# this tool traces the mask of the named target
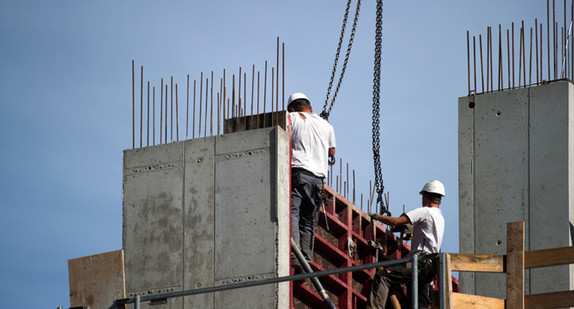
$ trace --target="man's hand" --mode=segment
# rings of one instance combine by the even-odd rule
[[[368,215],[373,219],[377,220],[385,224],[391,225],[393,226],[402,225],[406,224],[411,223],[407,216],[394,217],[381,215],[379,214],[372,213]]]

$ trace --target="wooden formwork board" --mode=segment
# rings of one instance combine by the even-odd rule
[[[83,306],[89,306],[90,309],[108,309],[114,302],[117,299],[125,298],[125,290],[124,257],[123,250],[118,250],[69,260],[68,263],[70,294],[70,307]]]

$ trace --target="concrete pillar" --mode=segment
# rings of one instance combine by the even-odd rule
[[[460,253],[495,254],[506,254],[506,223],[513,221],[526,221],[526,251],[567,246],[572,246],[574,207],[574,86],[567,80],[539,86],[459,98],[459,189]],[[574,268],[570,266],[557,267],[531,270],[526,272],[526,294],[565,290],[574,288]],[[480,274],[460,273],[461,292],[501,298],[505,297],[504,274]],[[468,106],[474,101],[474,109]]]
[[[283,129],[276,127],[228,134],[219,136],[124,151],[124,181],[123,244],[125,255],[126,289],[127,296],[138,294],[151,294],[192,289],[243,281],[289,275],[289,136]],[[289,283],[281,283],[168,300],[161,308],[289,308]]]

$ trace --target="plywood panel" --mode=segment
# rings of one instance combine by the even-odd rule
[[[70,293],[70,303],[71,307],[80,306],[88,306],[92,309],[108,309],[116,299],[125,298],[124,257],[123,250],[108,252],[69,260],[68,262]]]

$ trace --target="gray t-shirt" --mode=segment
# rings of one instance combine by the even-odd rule
[[[445,223],[444,218],[440,209],[435,207],[421,207],[406,213],[406,215],[413,225],[413,237],[411,243],[411,251],[408,256],[417,253],[436,253],[440,252],[441,245],[444,232]]]

